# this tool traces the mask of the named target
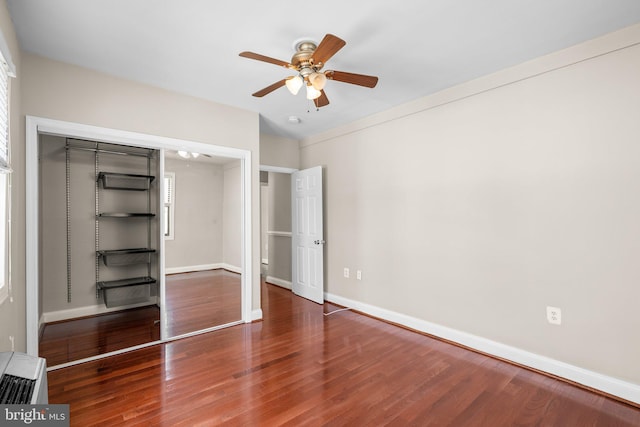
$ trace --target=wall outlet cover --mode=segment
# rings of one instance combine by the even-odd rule
[[[561,325],[561,309],[556,307],[547,306],[547,319],[550,324]]]

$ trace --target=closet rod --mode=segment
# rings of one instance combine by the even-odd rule
[[[73,146],[66,146],[65,148],[66,150],[73,149],[101,153],[105,153],[121,155],[129,155],[134,156],[145,157],[149,158],[153,157],[153,152],[146,153],[139,153],[119,151],[113,150],[93,148]]]

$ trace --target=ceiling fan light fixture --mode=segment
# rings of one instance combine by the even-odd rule
[[[184,150],[178,150],[177,153],[179,156],[185,159],[191,159],[189,158],[196,159],[200,156],[200,153],[193,152],[189,152]]]
[[[306,94],[307,99],[312,100],[319,98],[321,96],[321,92],[313,87],[312,85],[307,85],[306,90],[307,88],[307,96]]]
[[[313,72],[309,77],[309,80],[313,87],[314,88],[319,91],[323,90],[325,86],[327,79],[324,73]]]
[[[297,95],[299,91],[303,84],[303,82],[302,77],[298,75],[299,76],[292,76],[287,78],[285,83],[287,88],[293,95]]]

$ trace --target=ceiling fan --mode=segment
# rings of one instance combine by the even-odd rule
[[[307,99],[313,100],[317,108],[328,105],[329,101],[324,91],[324,87],[328,79],[371,88],[375,87],[378,81],[378,77],[331,70],[321,72],[327,61],[337,52],[346,45],[345,41],[332,34],[327,34],[317,46],[313,41],[306,40],[298,41],[294,46],[296,51],[293,56],[290,63],[255,53],[246,51],[238,54],[242,57],[270,63],[296,71],[297,75],[288,77],[251,94],[256,97],[262,97],[285,85],[293,95],[297,94],[301,87],[305,84],[307,92]]]

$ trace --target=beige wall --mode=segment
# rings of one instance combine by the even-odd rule
[[[301,167],[325,166],[326,292],[432,322],[640,385],[639,287],[640,197],[636,183],[640,182],[640,119],[640,26],[628,31],[570,49],[415,102],[302,142]],[[562,308],[563,324],[559,327],[546,323],[546,305]],[[363,270],[362,281],[342,277],[343,267]]]
[[[223,262],[233,267],[241,267],[242,258],[241,233],[242,229],[241,206],[241,168],[239,162],[231,162],[224,165],[223,206],[223,229],[222,233],[223,249]],[[260,250],[259,243],[253,248],[258,250],[255,260],[259,262],[259,256]],[[253,233],[259,237],[260,228],[256,227]],[[254,209],[254,213],[259,214],[258,203]],[[259,196],[259,187],[257,185],[255,193]]]
[[[268,276],[285,281],[290,282],[292,277],[291,262],[291,250],[292,244],[290,236],[281,235],[282,232],[291,233],[291,175],[283,173],[275,173],[269,172],[268,199],[268,229],[269,255]]]
[[[24,114],[110,128],[144,133],[250,150],[252,154],[252,206],[259,206],[258,176],[259,148],[258,114],[230,107],[117,78],[75,66],[24,53],[22,66],[19,70],[21,85],[21,107],[15,107],[22,112],[21,120],[13,128],[24,129]],[[24,221],[25,216],[24,199],[24,135],[20,132],[18,148],[13,153],[17,179],[14,213],[16,220],[13,225],[16,244],[13,249],[15,306],[2,310],[0,316],[10,316],[15,323],[16,350],[25,350],[25,278],[24,242],[25,238]],[[251,279],[253,294],[253,308],[259,308],[259,231],[252,234],[253,255],[253,273]],[[252,210],[252,230],[259,230],[259,210]]]
[[[221,263],[223,259],[222,237],[223,223],[223,188],[224,178],[222,166],[198,160],[194,161],[171,158],[166,158],[165,163],[165,172],[175,172],[175,197],[174,240],[165,240],[165,268],[196,266]]]
[[[17,72],[17,77],[10,79],[10,154],[14,171],[10,178],[12,187],[11,192],[11,271],[10,296],[0,306],[0,351],[9,351],[12,347],[10,337],[14,337],[15,349],[22,350],[26,349],[25,290],[25,236],[25,195],[24,188],[25,182],[24,167],[24,122],[21,118],[21,72],[22,68],[21,55],[12,22],[7,9],[5,0],[0,0],[0,28],[10,50]]]
[[[299,168],[299,145],[298,141],[282,137],[275,136],[267,134],[260,134],[260,165],[273,166],[295,169]]]
[[[268,230],[268,184],[261,182],[261,189],[260,187],[261,195],[260,199],[261,205],[260,204],[261,217],[261,262],[268,259],[268,236],[267,232]]]

